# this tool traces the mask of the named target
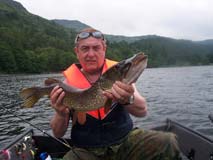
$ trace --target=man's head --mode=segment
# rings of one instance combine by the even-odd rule
[[[82,67],[85,71],[90,73],[100,71],[100,70],[104,63],[105,58],[106,46],[106,40],[104,39],[104,35],[99,31],[92,28],[86,28],[78,33],[75,40],[75,47],[74,49],[78,59]]]

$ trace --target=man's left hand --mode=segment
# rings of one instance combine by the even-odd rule
[[[113,85],[111,89],[103,92],[103,94],[114,101],[116,101],[122,104],[125,104],[129,102],[129,98],[134,94],[134,89],[133,85],[126,84],[120,81],[116,81]]]

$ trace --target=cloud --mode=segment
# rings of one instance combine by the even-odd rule
[[[153,34],[170,37],[197,40],[213,38],[213,29],[212,31],[213,23],[213,11],[210,6],[213,6],[212,0],[136,0],[80,0],[76,1],[64,0],[29,0],[17,0],[20,2],[32,13],[48,19],[59,19],[78,20],[89,25],[101,30],[105,33],[109,34],[135,36]]]

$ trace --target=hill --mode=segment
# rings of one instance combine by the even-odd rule
[[[36,15],[30,13],[18,2],[11,0],[0,0],[0,73],[29,73],[52,72],[57,72],[62,70],[75,61],[77,60],[73,52],[73,44],[76,32],[88,26],[76,20],[71,22],[67,20],[48,20]],[[204,65],[213,64],[213,40],[198,41],[198,42],[186,40],[179,40],[171,38],[154,35],[149,35],[133,37],[110,35],[106,35],[108,42],[107,57],[112,59],[119,60],[123,59],[132,55],[139,51],[144,51],[149,57],[149,67],[171,66],[194,65]]]
[[[117,35],[113,35],[105,34],[105,37],[111,42],[118,42],[125,41],[129,43],[132,43],[139,40],[143,40],[157,38],[161,37],[162,36],[152,35],[136,36],[131,36]],[[77,20],[67,20],[55,19],[51,21],[53,21],[58,24],[63,26],[67,28],[74,29],[78,32],[83,29],[87,27],[93,27],[91,26],[90,26]],[[210,40],[198,41],[194,41],[194,43],[205,44],[209,45],[213,45],[213,39],[208,39]],[[163,37],[161,38],[165,38],[167,37]],[[185,41],[187,40],[182,40]]]
[[[73,29],[77,32],[78,32],[83,29],[86,28],[91,27],[79,21],[75,20],[65,20],[53,19],[55,20],[51,20],[58,24],[67,28]]]
[[[73,29],[77,31],[78,32],[85,28],[90,27],[92,27],[88,25],[79,21],[75,20],[66,20],[56,19],[51,20],[58,24],[67,28]],[[145,39],[151,36],[139,36],[131,37],[120,35],[113,35],[105,34],[106,39],[111,42],[118,42],[125,41],[129,43],[131,43],[138,40],[143,39]]]
[[[150,64],[151,67],[166,66],[178,66],[199,65],[203,65],[208,64],[213,62],[213,49],[211,45],[207,45],[188,40],[180,40],[163,37],[157,36],[159,37],[155,37],[147,39],[143,39],[131,44],[132,49],[133,48],[137,48],[138,50],[142,50],[146,52],[149,56],[149,60]]]
[[[19,3],[15,1],[11,0],[0,0],[0,65],[0,72],[47,72],[64,69],[66,67],[75,59],[73,54],[71,53],[73,46],[73,42],[75,31],[70,29],[69,30],[51,21],[45,19],[36,15],[30,13]],[[60,58],[64,56],[65,58]]]

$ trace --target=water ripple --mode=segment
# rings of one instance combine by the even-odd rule
[[[201,67],[186,67],[147,69],[145,71],[139,79],[136,85],[140,93],[147,99],[148,107],[148,115],[143,118],[137,118],[133,117],[134,125],[146,129],[163,124],[166,118],[170,118],[188,127],[198,131],[210,138],[213,139],[213,125],[208,118],[209,113],[213,113],[213,66],[203,66]],[[22,133],[26,130],[32,127],[10,113],[11,112],[21,117],[30,123],[36,126],[50,134],[52,134],[49,123],[54,113],[47,98],[43,98],[36,104],[34,108],[26,109],[20,109],[21,100],[19,97],[19,91],[23,88],[32,86],[43,85],[44,80],[49,77],[60,79],[63,79],[61,74],[45,74],[41,75],[0,75],[0,107],[0,149],[18,135]],[[69,128],[65,136],[65,137],[69,137],[71,128]],[[35,134],[41,134],[41,132],[35,129]]]

